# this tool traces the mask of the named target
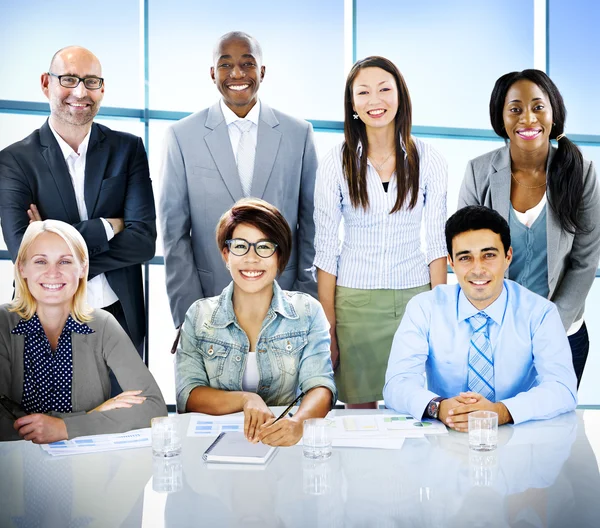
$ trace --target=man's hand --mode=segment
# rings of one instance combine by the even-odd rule
[[[502,402],[492,403],[481,395],[474,392],[460,393],[457,398],[461,399],[461,405],[454,407],[448,411],[448,417],[446,422],[449,427],[461,432],[468,432],[468,414],[474,411],[484,410],[498,413],[498,425],[512,422],[512,417],[506,407]]]
[[[102,412],[122,408],[129,408],[136,404],[142,404],[147,398],[139,395],[143,390],[132,390],[130,391],[125,391],[116,396],[111,398],[89,412],[90,413],[95,411]]]
[[[451,424],[447,422],[450,411],[464,404],[473,403],[477,401],[472,398],[464,398],[460,396],[444,399],[440,404],[439,409],[438,418],[441,422],[451,427]]]
[[[125,227],[124,220],[123,218],[106,218],[106,219],[111,225],[113,229],[115,235],[123,231]]]
[[[255,443],[259,442],[259,429],[265,422],[275,417],[264,401],[260,396],[254,393],[244,393],[244,403],[243,407],[244,417],[244,432],[245,436],[250,442]]]
[[[267,445],[276,446],[291,446],[297,444],[302,437],[303,433],[303,423],[293,418],[285,417],[276,422],[272,419],[264,423],[259,429],[258,440]]]
[[[31,223],[37,221],[42,221],[42,219],[40,214],[35,204],[30,204],[30,207],[27,212],[29,219],[29,223]]]
[[[62,419],[53,417],[43,414],[31,414],[20,418],[15,421],[13,426],[18,433],[24,440],[28,440],[38,444],[45,444],[68,439],[66,424]]]

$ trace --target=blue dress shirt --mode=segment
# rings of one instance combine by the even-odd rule
[[[530,420],[550,418],[575,409],[577,403],[576,382],[568,340],[555,305],[549,301],[512,281],[505,279],[502,293],[484,312],[491,318],[489,328],[494,364],[494,382],[497,401],[502,401],[508,409],[515,424]],[[389,360],[383,395],[387,406],[399,412],[407,412],[416,418],[421,418],[430,400],[439,396],[451,398],[467,390],[469,344],[472,331],[467,319],[479,311],[468,300],[458,285],[439,285],[431,291],[417,295],[408,303],[405,314],[395,335]],[[426,389],[424,372],[428,380]]]

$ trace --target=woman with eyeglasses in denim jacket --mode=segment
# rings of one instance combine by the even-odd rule
[[[286,267],[292,248],[291,230],[285,219],[275,207],[260,199],[241,199],[221,217],[216,232],[217,243],[233,279],[220,296],[198,300],[188,310],[182,328],[176,359],[176,384],[178,412],[200,412],[215,415],[244,411],[244,432],[249,441],[275,445],[295,445],[302,436],[302,424],[305,419],[325,416],[337,398],[330,355],[329,325],[320,303],[306,293],[282,291],[275,279]],[[301,392],[305,394],[295,415],[277,420],[268,406],[290,405]]]

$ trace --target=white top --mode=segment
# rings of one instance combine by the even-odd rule
[[[249,392],[256,392],[259,384],[260,378],[258,367],[257,354],[256,352],[248,352],[248,356],[245,369],[243,374],[242,385],[242,390]]]
[[[531,227],[531,226],[539,216],[547,202],[547,194],[545,193],[537,205],[530,209],[522,213],[513,208],[515,215],[519,221],[527,227]],[[566,332],[569,337],[579,331],[583,324],[584,319],[583,317],[573,323]]]
[[[84,195],[85,181],[85,172],[87,151],[90,137],[89,132],[78,148],[77,153],[66,143],[54,129],[49,121],[49,127],[57,141],[68,167],[73,184],[79,214],[81,221],[86,221],[89,219]],[[87,301],[90,306],[94,308],[102,308],[111,305],[119,299],[110,286],[104,274],[100,274],[89,280],[87,284]],[[114,237],[114,233],[109,222],[105,219],[101,218],[106,234],[108,242]]]
[[[237,164],[238,145],[242,134],[239,128],[234,123],[242,119],[251,121],[253,124],[249,131],[250,137],[255,149],[257,142],[258,128],[260,112],[260,102],[259,100],[249,112],[245,118],[238,117],[221,99],[220,104],[227,126],[232,148],[236,163]]]
[[[397,197],[397,184],[395,172],[391,177],[388,192],[384,192],[379,175],[369,161],[367,167],[367,186],[370,204],[369,209],[355,208],[351,205],[348,186],[342,169],[341,144],[333,148],[321,161],[318,168],[315,189],[315,255],[314,266],[326,272],[337,276],[337,285],[362,289],[404,289],[422,286],[430,282],[429,263],[447,255],[444,231],[446,216],[447,164],[444,158],[431,146],[413,137],[420,159],[420,172],[419,195],[415,206],[411,211],[406,205],[398,212],[390,214]],[[343,217],[344,223],[344,235],[341,247],[338,232]]]
[[[538,218],[547,202],[547,196],[545,192],[543,196],[537,205],[530,209],[522,213],[513,208],[514,211],[517,218],[521,223],[527,227],[531,227],[534,222]]]

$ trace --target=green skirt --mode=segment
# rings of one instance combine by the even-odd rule
[[[335,299],[336,331],[340,357],[339,365],[335,373],[335,381],[339,392],[338,399],[344,402],[356,404],[383,400],[382,394],[388,362],[394,335],[403,316],[407,304],[413,296],[431,289],[429,284],[424,286],[402,290],[366,290],[337,286]]]

